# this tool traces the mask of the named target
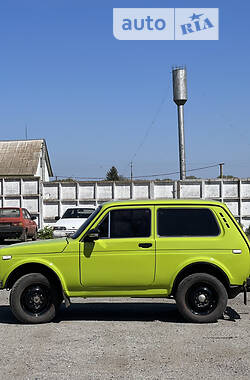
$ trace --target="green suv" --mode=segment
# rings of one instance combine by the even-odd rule
[[[241,228],[225,205],[218,202],[207,200],[145,200],[141,201],[123,201],[111,202],[100,205],[72,237],[43,241],[18,244],[1,249],[0,280],[0,288],[11,289],[10,298],[10,307],[16,318],[23,323],[40,323],[52,321],[62,301],[69,305],[71,297],[148,297],[175,298],[179,311],[186,320],[200,323],[215,322],[223,314],[229,298],[233,298],[244,291],[246,296],[247,282],[250,272],[249,242]]]

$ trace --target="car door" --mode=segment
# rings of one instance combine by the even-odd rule
[[[23,215],[25,222],[26,228],[28,231],[28,235],[30,236],[34,234],[35,230],[34,224],[29,213],[26,209],[22,209],[23,213]]]
[[[130,207],[114,208],[107,211],[95,224],[92,228],[98,227],[100,234],[100,238],[93,243],[85,242],[80,242],[81,272],[81,282],[84,287],[106,288],[107,287],[117,289],[117,288],[132,287],[145,288],[152,284],[154,280],[155,270],[155,250],[154,227],[154,206],[147,207]]]

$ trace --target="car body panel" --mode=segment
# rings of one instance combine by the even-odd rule
[[[123,238],[101,239],[97,240],[94,245],[83,242],[80,243],[80,258],[81,282],[83,286],[87,288],[92,287],[98,288],[107,287],[127,287],[132,286],[149,287],[153,284],[155,275],[155,250],[154,227],[154,208],[151,206],[147,206],[146,209],[151,211],[151,234],[149,237],[133,238]],[[106,217],[108,211],[103,214],[101,218],[97,220],[93,226],[94,228]],[[147,248],[139,247],[143,244],[152,245]],[[136,209],[141,209],[137,205]],[[123,206],[123,210],[127,208]]]
[[[156,275],[157,283],[160,287],[164,283],[173,283],[175,277],[177,273],[187,266],[199,262],[213,264],[224,271],[232,284],[242,283],[245,278],[245,274],[242,270],[242,265],[250,271],[249,262],[249,247],[245,241],[234,227],[232,220],[227,218],[228,229],[223,221],[219,217],[221,210],[221,206],[210,207],[219,225],[220,233],[217,237],[160,237],[156,235]],[[157,209],[167,208],[168,206],[156,206],[155,211],[155,219],[157,224]],[[233,250],[242,250],[241,259],[237,254],[233,254]],[[199,208],[207,208],[207,206],[199,206]],[[194,208],[191,205],[184,208]],[[171,207],[184,207],[176,205]],[[165,268],[168,268],[167,273]]]
[[[28,263],[39,263],[52,269],[58,276],[67,295],[72,297],[77,296],[87,297],[116,296],[152,297],[169,296],[176,276],[189,265],[200,263],[215,266],[226,275],[231,285],[242,286],[250,272],[249,244],[245,235],[225,205],[212,201],[190,200],[144,200],[142,201],[129,201],[111,202],[104,204],[99,212],[85,224],[85,228],[77,238],[62,239],[9,246],[0,250],[0,280],[4,288],[8,277],[15,268]],[[220,228],[220,234],[215,237],[184,237],[180,238],[172,237],[157,237],[157,220],[156,215],[158,207],[173,207],[171,206],[187,208],[191,207],[208,208],[213,211]],[[139,238],[99,239],[92,243],[84,241],[87,232],[96,227],[109,211],[126,208],[143,208],[151,209],[151,236],[147,238]],[[140,242],[153,244],[149,249],[138,249]],[[235,254],[232,250],[240,250],[241,254]],[[2,259],[11,255],[11,259]]]

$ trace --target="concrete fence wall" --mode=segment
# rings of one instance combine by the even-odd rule
[[[17,206],[26,208],[32,213],[37,215],[37,220],[39,227],[54,223],[56,216],[61,216],[68,207],[78,205],[96,205],[109,200],[141,199],[184,198],[193,198],[212,199],[225,202],[238,221],[243,224],[246,229],[250,224],[250,179],[218,180],[220,179],[202,180],[170,181],[144,181],[129,183],[131,182],[72,182],[74,183],[46,182],[42,183],[37,178],[11,179],[2,179],[0,181],[0,207],[6,207]]]

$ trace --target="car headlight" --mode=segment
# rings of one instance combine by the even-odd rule
[[[66,230],[66,227],[60,226],[56,226],[52,229],[57,230]]]

